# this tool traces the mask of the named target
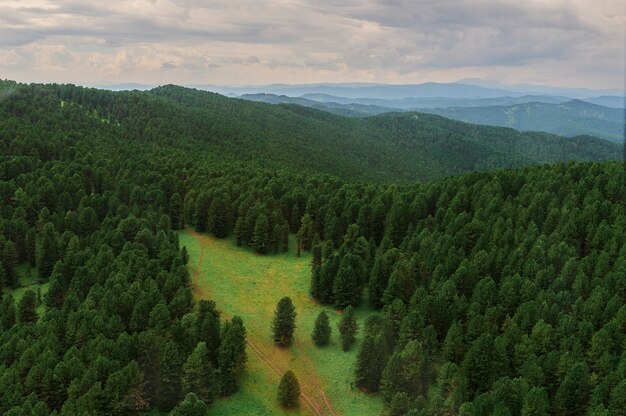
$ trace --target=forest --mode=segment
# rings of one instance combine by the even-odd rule
[[[180,244],[180,230],[190,229],[220,239],[231,238],[251,256],[274,256],[292,249],[294,256],[310,256],[308,291],[310,299],[340,313],[342,349],[357,349],[351,383],[369,396],[382,398],[387,415],[626,415],[626,245],[625,178],[618,145],[591,137],[572,138],[473,125],[424,114],[389,114],[354,120],[294,105],[275,107],[172,86],[144,92],[111,92],[66,85],[25,85],[4,81],[0,85],[0,413],[8,415],[121,415],[155,411],[183,415],[208,414],[219,398],[238,394],[248,358],[246,321],[237,316],[223,317],[219,302],[193,297],[187,248]],[[291,332],[283,332],[283,315],[292,320],[288,301],[281,301],[278,321],[264,323],[277,344],[290,344]],[[286,373],[277,390],[280,403],[289,407],[298,401],[296,374]],[[366,306],[375,311],[364,321],[353,321],[352,309]],[[314,342],[324,345],[327,329],[322,316]]]

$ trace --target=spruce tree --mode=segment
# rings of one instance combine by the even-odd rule
[[[308,214],[304,214],[301,220],[301,225],[298,234],[300,238],[302,251],[303,250],[307,251],[311,249],[312,244],[314,236],[314,225],[311,216]]]
[[[339,308],[344,308],[349,305],[353,305],[357,304],[360,297],[359,279],[351,265],[347,264],[342,260],[339,270],[334,280],[333,286],[332,288],[334,305]]]
[[[296,314],[294,305],[289,297],[283,297],[278,303],[274,315],[272,327],[273,338],[274,342],[282,346],[287,346],[291,341],[295,327],[295,320]]]
[[[37,321],[38,317],[36,310],[37,304],[36,295],[34,291],[29,289],[24,294],[20,300],[18,305],[17,312],[17,318],[18,322],[22,325],[32,323]]]
[[[175,342],[171,340],[161,346],[159,365],[159,372],[160,376],[158,385],[159,389],[157,398],[159,408],[167,410],[171,409],[180,401],[181,393],[181,363],[179,351]]]
[[[331,329],[328,316],[325,310],[322,310],[316,319],[312,336],[312,338],[316,345],[321,346],[326,346],[329,342],[331,333]]]
[[[170,414],[170,416],[206,416],[208,413],[208,409],[207,405],[204,401],[200,400],[196,394],[192,393],[188,393],[185,398]]]
[[[185,394],[192,393],[196,394],[198,398],[206,403],[212,403],[217,393],[217,380],[215,372],[210,362],[207,346],[205,342],[199,342],[194,349],[183,366],[182,385]]]
[[[380,387],[380,381],[387,362],[387,344],[383,333],[373,333],[365,335],[357,356],[356,367],[356,385],[360,388],[368,392],[377,392]]]
[[[18,263],[18,253],[14,243],[9,239],[5,244],[2,252],[1,263],[4,267],[4,271],[6,286],[11,287],[16,287],[18,282],[17,281],[17,275],[15,269]]]
[[[178,230],[183,227],[182,214],[182,199],[180,193],[175,193],[171,196],[169,205],[171,225],[173,230]]]
[[[236,241],[237,246],[241,246],[244,242],[244,237],[245,219],[243,215],[240,215],[237,219],[235,223],[234,234]]]
[[[56,232],[52,223],[46,223],[43,228],[41,237],[40,238],[40,246],[38,251],[37,264],[40,278],[44,279],[48,279],[52,272],[53,267],[58,259],[58,245]]]
[[[226,322],[223,328],[218,358],[219,369],[221,384],[220,382],[221,393],[228,396],[237,391],[239,386],[239,380],[243,371],[245,363],[247,359],[246,352],[246,330],[241,319],[235,315],[231,322]]]
[[[254,229],[253,243],[255,251],[260,254],[264,254],[268,251],[269,233],[269,229],[268,220],[265,214],[260,214],[257,218]]]
[[[298,405],[300,393],[300,388],[299,383],[295,375],[292,371],[287,371],[282,377],[278,386],[277,399],[281,406],[289,408],[295,407]]]
[[[353,306],[348,306],[343,312],[338,327],[342,343],[342,347],[344,351],[348,351],[355,341],[355,337],[358,330],[358,326]]]
[[[7,330],[14,326],[16,322],[16,310],[14,298],[12,294],[8,294],[3,297],[2,302],[0,309],[0,323],[3,329]]]

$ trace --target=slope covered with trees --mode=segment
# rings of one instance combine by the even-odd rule
[[[581,135],[592,135],[620,143],[624,141],[624,128],[625,124],[624,109],[620,108],[610,108],[578,100],[573,100],[563,103],[556,104],[535,102],[506,106],[494,106],[467,108],[458,107],[454,108],[425,109],[422,111],[466,122],[514,128],[523,131],[544,131],[569,137]]]
[[[385,180],[412,178],[430,169],[432,177],[470,170],[581,158],[596,160],[619,155],[617,147],[603,141],[517,133],[511,130],[469,125],[432,115],[394,114],[358,121],[298,107],[272,107],[169,86],[148,92],[113,93],[67,86],[25,86],[3,82],[0,105],[0,281],[3,291],[0,313],[0,414],[127,414],[154,407],[179,413],[211,404],[217,396],[235,393],[246,362],[246,328],[240,318],[220,319],[219,306],[208,300],[193,303],[187,257],[175,231],[188,226],[221,238],[230,236],[252,252],[268,255],[287,249],[290,233],[296,235],[296,252],[311,251],[310,295],[320,303],[345,310],[338,332],[346,349],[353,348],[354,335],[360,338],[354,385],[371,393],[379,391],[392,414],[621,414],[626,383],[626,296],[626,222],[623,166],[617,162],[570,163],[470,173],[427,184],[343,181],[339,176],[360,180],[378,172],[357,173],[363,166],[376,165]],[[18,297],[13,289],[22,284],[20,265],[35,265],[48,292],[27,291]],[[367,302],[381,312],[363,322],[350,321],[352,307]],[[413,166],[427,154],[429,166]],[[291,307],[282,320],[292,324]],[[287,330],[277,340],[291,339]]]

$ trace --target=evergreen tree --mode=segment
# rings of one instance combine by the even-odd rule
[[[217,393],[217,378],[214,370],[210,362],[209,357],[208,350],[205,342],[199,342],[183,366],[182,383],[184,394],[192,393],[196,394],[198,398],[206,403],[212,403]]]
[[[14,243],[9,239],[5,244],[2,252],[2,256],[0,264],[4,266],[4,281],[6,282],[6,286],[11,287],[15,287],[17,284],[17,276],[15,268],[16,268],[18,261],[18,253]]]
[[[48,223],[44,225],[40,238],[40,243],[38,252],[37,263],[40,278],[44,279],[48,279],[52,272],[53,267],[58,259],[58,243],[56,234],[53,223]]]
[[[33,267],[36,265],[37,252],[36,247],[36,232],[34,228],[30,228],[27,232],[25,238],[25,243],[26,247],[25,249],[26,253],[26,257],[30,266]]]
[[[295,375],[292,371],[287,371],[282,377],[278,386],[277,398],[280,405],[289,408],[295,407],[299,404],[300,388],[299,383]]]
[[[314,236],[315,233],[313,221],[309,214],[303,214],[301,221],[301,225],[298,231],[298,235],[300,238],[301,244],[301,248],[306,251],[311,249]]]
[[[257,219],[254,227],[253,246],[257,253],[264,254],[268,251],[269,238],[269,228],[267,216],[263,214],[260,214]]]
[[[417,341],[412,340],[401,349],[396,348],[396,350],[390,359],[383,373],[381,381],[381,388],[384,398],[389,404],[397,392],[404,392],[410,397],[415,397],[426,394],[430,380],[430,361],[427,355],[420,346]]]
[[[16,309],[15,305],[14,298],[11,294],[8,294],[3,297],[1,306],[0,311],[0,323],[3,329],[7,330],[14,326],[16,322]]]
[[[342,343],[342,347],[344,351],[348,351],[355,341],[355,338],[358,330],[358,326],[353,306],[349,306],[343,311],[341,319],[338,325],[340,336]]]
[[[581,362],[573,364],[567,371],[563,380],[557,389],[554,401],[555,414],[562,416],[584,415],[589,398],[591,387],[589,376],[589,371],[587,365]]]
[[[393,397],[389,406],[389,416],[405,416],[409,409],[409,398],[406,392],[401,391],[401,392],[396,393]]]
[[[342,260],[339,270],[334,280],[333,289],[333,297],[334,305],[339,308],[344,308],[349,305],[355,305],[358,303],[361,294],[359,284],[359,279],[354,269],[346,261]]]
[[[171,197],[169,202],[170,216],[171,225],[173,230],[178,230],[183,228],[182,205],[182,199],[180,193],[174,193]]]
[[[36,295],[34,291],[29,289],[23,295],[19,302],[17,310],[17,318],[18,322],[22,325],[36,322],[38,318],[37,311],[36,313],[37,304]]]
[[[171,340],[163,345],[160,352],[159,367],[159,389],[157,398],[159,408],[167,410],[171,409],[180,401],[181,395],[181,368],[182,364],[180,358],[180,354],[175,342]]]
[[[319,346],[326,346],[329,342],[331,333],[331,329],[328,316],[325,310],[322,310],[318,315],[315,322],[312,338],[315,344]]]
[[[361,346],[357,355],[356,364],[356,386],[368,392],[377,392],[380,387],[380,380],[386,365],[389,347],[387,324],[379,317],[373,316],[369,318],[365,324],[365,332]]]
[[[185,398],[170,414],[170,416],[207,416],[209,410],[205,402],[199,399],[197,395],[193,393],[188,393]]]
[[[291,341],[295,327],[295,322],[296,314],[294,305],[289,297],[283,297],[278,303],[274,315],[272,326],[273,341],[282,346],[287,346]]]
[[[550,405],[548,395],[544,388],[533,387],[525,394],[523,406],[521,410],[521,416],[548,416],[550,413]]]
[[[244,366],[247,360],[246,351],[246,330],[241,319],[235,315],[231,322],[226,322],[223,328],[218,358],[221,393],[228,396],[232,394],[238,390],[239,380],[243,372]]]

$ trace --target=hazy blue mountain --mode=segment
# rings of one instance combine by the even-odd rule
[[[492,106],[471,108],[423,109],[421,111],[439,115],[456,120],[473,123],[513,128],[522,131],[542,131],[570,137],[580,135],[592,135],[616,142],[621,142],[624,138],[624,111],[620,109],[610,108],[593,104],[579,100],[574,100],[560,104],[538,103],[531,103],[508,106]]]
[[[421,98],[408,98],[391,100],[367,98],[359,98],[355,99],[335,96],[324,94],[306,94],[299,97],[318,102],[346,104],[355,104],[384,107],[394,110],[417,110],[425,108],[471,107],[475,107],[499,105],[509,105],[532,102],[559,103],[563,103],[571,100],[570,98],[557,96],[527,96],[513,97],[507,96],[491,98],[474,99],[460,98],[427,97]]]
[[[594,97],[585,99],[583,100],[587,102],[612,108],[618,108],[622,109],[626,108],[626,98],[622,96],[600,96],[598,97]]]
[[[541,94],[542,95],[559,95],[574,98],[590,98],[603,95],[616,96],[624,96],[625,91],[617,89],[599,89],[577,88],[553,87],[555,86],[537,85],[524,83],[514,84],[505,84],[494,81],[483,80],[476,78],[466,78],[456,82],[465,84],[479,86],[485,88],[500,89],[533,95]]]
[[[323,94],[348,98],[400,99],[409,97],[416,98],[432,97],[451,98],[490,98],[506,96],[520,96],[524,94],[504,90],[488,88],[473,85],[453,83],[431,83],[401,85],[391,84],[365,84],[359,83],[337,84],[311,84],[293,85],[277,84],[262,86],[250,86],[236,87],[209,85],[191,85],[191,87],[223,94],[234,93],[239,95],[248,94],[266,93],[278,95],[285,95],[294,97],[309,94]]]

